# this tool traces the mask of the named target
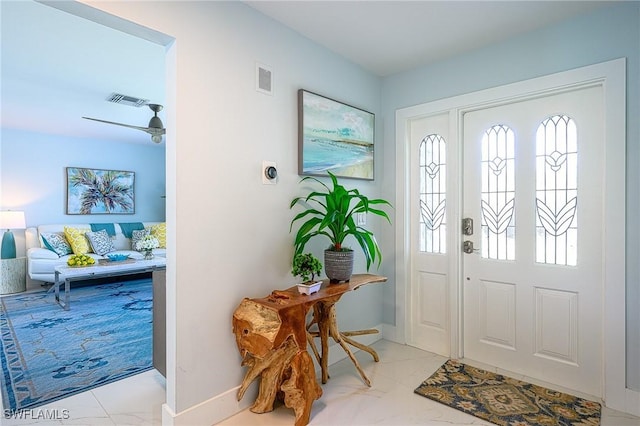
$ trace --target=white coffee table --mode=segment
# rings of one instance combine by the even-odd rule
[[[56,300],[62,306],[64,310],[69,310],[70,304],[70,283],[74,281],[87,280],[108,277],[126,275],[149,272],[166,269],[166,258],[162,257],[155,257],[154,259],[119,262],[97,263],[91,266],[83,267],[72,267],[64,265],[55,267],[55,278],[54,287]],[[60,287],[64,282],[64,302],[60,298]]]

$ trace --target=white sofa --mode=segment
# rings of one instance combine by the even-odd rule
[[[54,282],[55,278],[54,268],[59,265],[64,265],[71,255],[61,256],[46,247],[41,237],[41,233],[63,233],[65,226],[69,227],[85,229],[90,229],[90,224],[53,224],[49,225],[41,225],[37,227],[27,228],[25,234],[25,241],[27,254],[28,274],[31,279],[37,281]],[[131,246],[131,239],[126,237],[118,223],[114,223],[115,236],[111,236],[115,250],[107,254],[124,254],[135,259],[142,259],[143,255],[137,251],[133,250]],[[166,257],[166,248],[159,248],[153,250],[154,255]],[[144,227],[147,228],[163,222],[143,222]],[[103,259],[107,256],[101,256],[94,253],[88,253],[88,255],[96,259]]]

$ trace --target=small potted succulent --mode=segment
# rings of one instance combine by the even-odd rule
[[[310,253],[301,253],[296,255],[293,260],[292,271],[292,275],[301,277],[302,282],[298,284],[298,290],[301,294],[305,294],[309,295],[318,291],[323,281],[315,280],[315,276],[320,274],[322,269],[322,265],[319,260]]]

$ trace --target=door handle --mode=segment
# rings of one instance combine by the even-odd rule
[[[467,240],[463,242],[463,252],[467,254],[472,254],[479,251],[479,249],[475,249],[474,246],[473,242],[469,240]]]

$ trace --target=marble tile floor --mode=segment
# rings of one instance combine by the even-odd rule
[[[447,358],[407,346],[401,345],[384,340],[380,340],[372,345],[381,358],[379,363],[374,362],[369,354],[361,351],[355,354],[363,369],[373,384],[369,389],[362,381],[357,371],[349,359],[345,359],[329,367],[330,378],[327,384],[323,385],[323,396],[314,403],[309,425],[347,425],[351,426],[380,425],[404,426],[409,425],[493,425],[488,422],[415,394],[413,390],[445,362]],[[256,414],[246,410],[220,423],[221,426],[263,426],[292,425],[294,417],[292,410],[282,406],[270,413]],[[601,426],[640,426],[639,418],[604,408]]]
[[[37,416],[49,416],[49,419],[35,418],[5,418],[0,415],[0,426],[21,426],[36,425],[40,426],[59,425],[94,426],[131,425],[157,426],[161,425],[161,407],[165,400],[165,378],[154,369],[149,371],[63,399],[51,403],[34,409],[30,415]]]
[[[329,367],[331,378],[323,387],[323,396],[314,403],[310,425],[364,425],[492,425],[487,422],[414,394],[413,390],[444,362],[446,358],[406,346],[382,340],[373,345],[380,355],[381,362],[375,363],[368,354],[359,351],[356,355],[372,383],[371,389],[365,385],[349,359],[345,359]],[[48,405],[42,408],[68,410],[69,418],[56,420],[21,420],[0,418],[0,424],[9,426],[44,425],[138,425],[161,426],[161,405],[165,402],[164,378],[153,370]],[[221,422],[220,426],[232,426],[293,425],[294,417],[293,410],[280,406],[270,413],[255,414],[245,410]],[[603,408],[602,426],[640,426],[640,418]]]

